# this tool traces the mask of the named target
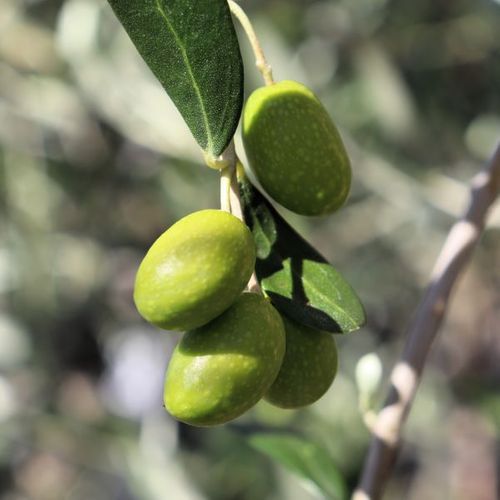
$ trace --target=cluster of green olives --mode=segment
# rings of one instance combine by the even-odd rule
[[[197,426],[219,425],[238,417],[263,398],[272,404],[282,408],[297,408],[316,402],[329,388],[337,372],[337,352],[333,335],[297,323],[279,313],[264,295],[244,291],[255,267],[256,252],[253,237],[248,227],[234,215],[220,210],[202,210],[184,217],[167,230],[152,246],[141,263],[136,278],[134,299],[139,312],[149,322],[163,329],[185,331],[171,358],[165,379],[164,398],[165,408],[178,420]],[[350,165],[339,135],[329,116],[317,98],[304,86],[295,82],[286,81],[259,89],[250,96],[244,112],[243,139],[250,165],[265,190],[283,206],[305,215],[318,215],[332,212],[344,202],[350,186]]]

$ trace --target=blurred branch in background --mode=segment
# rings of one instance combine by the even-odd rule
[[[487,167],[473,178],[470,185],[470,204],[462,219],[452,227],[432,272],[429,285],[406,334],[406,343],[401,357],[391,373],[391,388],[385,404],[374,423],[372,431],[373,435],[366,459],[359,486],[353,497],[354,500],[377,500],[381,497],[395,462],[404,423],[410,411],[422,374],[429,351],[447,310],[450,294],[458,278],[467,264],[482,234],[488,209],[496,200],[500,186],[500,141],[496,150]]]

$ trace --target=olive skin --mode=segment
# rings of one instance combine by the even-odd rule
[[[247,99],[243,115],[243,142],[250,166],[265,191],[276,201],[293,212],[303,215],[321,215],[333,212],[343,204],[349,193],[351,181],[351,167],[344,145],[337,129],[324,107],[312,91],[302,84],[292,81],[282,81],[256,90]]]
[[[268,300],[259,295],[251,293],[243,293],[231,307],[220,316],[205,326],[186,333],[174,351],[170,361],[165,380],[164,401],[167,410],[174,418],[189,424],[199,426],[213,426],[225,423],[239,416],[259,401],[275,379],[281,365],[285,350],[285,333],[281,317]]]
[[[134,292],[134,300],[139,313],[149,322],[161,328],[171,330],[188,330],[204,325],[219,315],[235,301],[243,290],[252,274],[255,262],[255,244],[251,233],[247,226],[236,217],[220,210],[201,210],[193,213],[179,220],[159,237],[150,248],[139,267],[136,278]]]
[[[278,407],[289,409],[298,408],[312,404],[322,397],[332,384],[337,371],[338,361],[336,345],[332,334],[301,325],[287,318],[282,316],[286,334],[286,351],[281,368],[276,379],[264,397],[267,401]]]

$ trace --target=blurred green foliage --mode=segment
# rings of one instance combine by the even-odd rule
[[[7,499],[158,499],[193,500],[310,499],[319,497],[287,472],[250,447],[247,439],[255,432],[289,432],[325,446],[350,487],[354,487],[369,437],[360,414],[354,373],[357,360],[372,350],[383,360],[385,377],[400,349],[405,324],[412,313],[448,229],[467,201],[466,183],[492,151],[500,135],[500,4],[495,0],[424,1],[366,0],[261,0],[243,2],[257,29],[277,79],[296,79],[314,88],[342,130],[354,166],[354,187],[347,206],[332,217],[308,220],[284,214],[349,279],[367,307],[368,326],[340,340],[340,373],[328,394],[311,409],[282,411],[263,403],[233,424],[210,430],[191,428],[175,423],[161,408],[163,373],[178,335],[157,331],[140,320],[131,300],[135,271],[148,246],[174,221],[193,210],[218,206],[218,175],[202,166],[202,156],[178,113],[150,73],[103,0],[0,0],[0,497]],[[489,227],[457,291],[408,423],[407,438],[386,498],[437,499],[492,499],[498,497],[500,401],[499,283],[500,213],[498,206],[491,213]],[[261,84],[245,39],[240,39],[246,63],[246,93]]]

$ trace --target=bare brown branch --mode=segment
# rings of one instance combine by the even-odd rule
[[[495,201],[500,185],[500,143],[487,167],[473,178],[470,185],[470,203],[463,217],[453,225],[450,231],[435,265],[426,291],[407,330],[405,346],[400,359],[395,366],[390,376],[391,386],[384,406],[377,416],[373,429],[372,438],[366,458],[359,485],[353,496],[353,500],[375,500],[381,498],[385,486],[396,460],[403,426],[412,404],[430,348],[444,317],[451,292],[460,274],[467,264],[482,233],[488,209]]]

